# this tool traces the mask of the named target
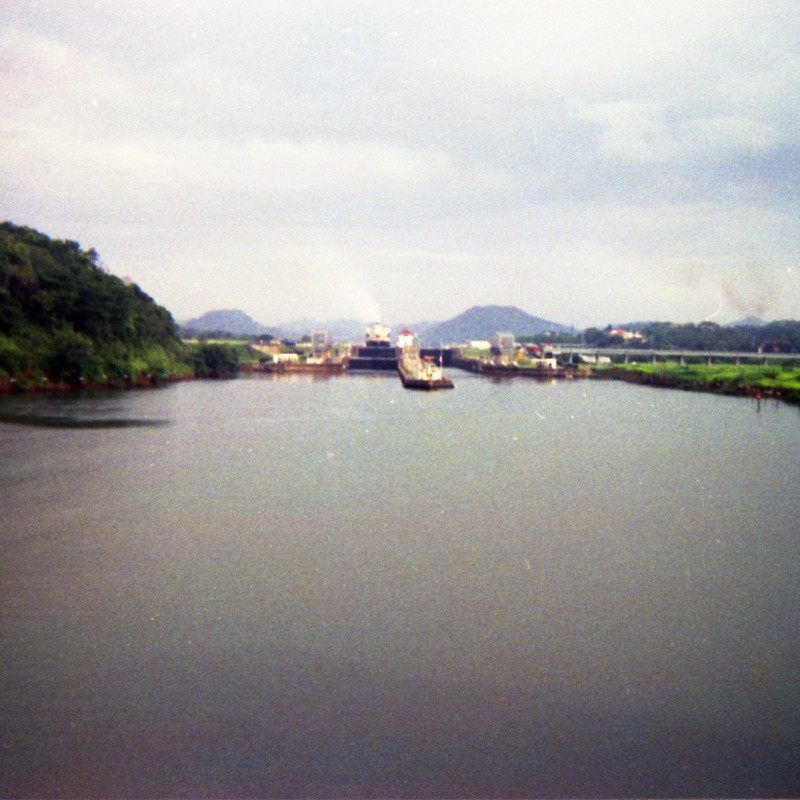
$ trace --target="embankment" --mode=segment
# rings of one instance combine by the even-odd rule
[[[741,396],[769,397],[800,404],[800,369],[795,368],[785,369],[774,367],[722,365],[681,365],[668,363],[655,365],[643,364],[634,364],[595,368],[591,376],[596,379],[612,379],[649,386]]]

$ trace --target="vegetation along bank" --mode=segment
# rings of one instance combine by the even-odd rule
[[[156,303],[136,285],[106,272],[95,249],[84,251],[76,241],[55,240],[35,230],[5,222],[0,224],[0,389],[47,389],[86,386],[138,386],[191,377],[234,374],[238,366],[238,355],[227,346],[210,344],[185,345],[178,336],[177,326],[169,311]]]
[[[654,364],[634,363],[601,367],[594,370],[592,375],[596,378],[616,379],[639,384],[686,390],[759,397],[773,397],[794,403],[800,403],[800,366],[713,364],[683,364],[668,361]]]
[[[40,390],[85,387],[117,387],[148,386],[169,381],[197,377],[228,377],[236,374],[254,358],[247,344],[206,341],[183,342],[172,315],[133,283],[108,273],[94,248],[85,252],[76,241],[52,239],[33,229],[6,222],[0,223],[0,390]],[[654,364],[634,363],[593,368],[593,376],[680,389],[775,397],[800,404],[800,368],[791,364],[682,364],[668,361]],[[745,329],[747,341],[733,343],[749,350],[764,336],[766,344],[788,348],[781,352],[796,351],[794,334],[800,335],[800,323],[787,321],[759,329]],[[709,347],[708,336],[719,337],[719,327],[706,324],[699,326],[660,325],[642,337],[642,346],[673,344],[671,337],[703,334],[703,346]],[[612,340],[595,345],[620,343]]]

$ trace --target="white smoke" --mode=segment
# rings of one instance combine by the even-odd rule
[[[370,294],[362,286],[357,290],[356,307],[355,317],[360,321],[367,322],[382,322],[380,306]]]
[[[363,254],[348,246],[325,243],[288,241],[264,250],[267,258],[275,266],[275,270],[262,273],[270,283],[263,290],[281,294],[283,312],[278,315],[282,318],[354,319],[364,323],[381,322],[381,308],[371,290]]]

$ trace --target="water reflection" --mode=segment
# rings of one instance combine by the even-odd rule
[[[607,384],[500,383],[460,374],[457,392],[421,395],[404,391],[396,379],[242,380],[62,403],[16,400],[2,404],[4,413],[116,420],[169,420],[173,423],[87,432],[0,425],[0,486],[7,507],[0,521],[0,675],[0,796],[655,796],[796,796],[800,790],[800,638],[798,432],[795,409],[766,403],[756,416],[749,401]]]
[[[163,419],[107,418],[108,417],[94,419],[80,418],[72,416],[48,415],[28,413],[0,412],[0,423],[4,423],[37,427],[84,429],[102,429],[146,427],[157,427],[169,424],[169,420]]]

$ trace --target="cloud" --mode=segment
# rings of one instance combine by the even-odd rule
[[[696,155],[701,153],[715,157],[722,157],[733,154],[744,153],[758,153],[772,150],[780,144],[780,134],[772,125],[750,118],[731,116],[720,116],[709,118],[688,120],[680,126],[680,149],[684,155],[689,154]]]
[[[125,94],[126,86],[124,78],[104,60],[96,57],[90,52],[81,52],[50,38],[13,29],[5,29],[0,37],[0,92],[5,98],[11,113],[20,108],[62,113],[73,113],[94,102],[113,100]]]
[[[267,140],[226,141],[221,139],[121,138],[97,139],[68,124],[61,128],[19,122],[5,125],[0,134],[7,144],[0,162],[32,191],[37,186],[69,196],[88,210],[110,202],[133,213],[180,218],[184,214],[196,215],[201,209],[223,211],[221,203],[257,202],[263,208],[279,209],[284,204],[313,206],[321,216],[338,215],[337,204],[367,204],[417,201],[443,195],[492,191],[503,180],[480,166],[463,171],[445,153],[432,149],[416,149],[383,142],[359,142]]]
[[[398,22],[401,37],[411,38],[418,59],[430,66],[479,86],[528,87],[560,93],[571,93],[578,89],[597,89],[611,81],[642,76],[643,71],[658,69],[666,61],[680,57],[697,44],[699,36],[709,18],[719,16],[720,4],[713,2],[628,2],[624,0],[607,0],[602,3],[588,3],[581,0],[542,0],[532,3],[521,0],[501,0],[488,6],[479,0],[458,3],[456,18],[452,4],[439,3],[427,4],[424,15],[414,2]]]
[[[0,131],[6,145],[0,160],[26,184],[54,187],[90,198],[94,193],[98,204],[106,203],[111,196],[140,207],[154,204],[152,187],[158,184],[158,195],[170,198],[159,210],[175,201],[180,193],[191,195],[193,208],[199,195],[260,195],[267,204],[302,195],[310,203],[323,197],[330,201],[367,194],[386,196],[398,192],[409,198],[419,192],[493,192],[505,182],[500,172],[481,164],[463,166],[439,148],[381,140],[245,135],[205,124],[192,131],[180,123],[180,117],[215,116],[220,123],[237,109],[246,116],[286,96],[273,84],[248,80],[236,68],[221,68],[202,58],[184,59],[170,67],[143,73],[122,70],[113,64],[43,38],[10,31],[3,40],[6,47],[0,89],[14,101]],[[53,87],[63,84],[64,91],[55,92]]]
[[[665,161],[672,155],[674,148],[664,118],[664,110],[659,104],[652,102],[615,101],[596,103],[579,103],[574,106],[574,112],[576,116],[601,128],[598,144],[598,151],[606,157],[643,162]]]
[[[648,163],[679,162],[689,159],[717,160],[748,153],[757,154],[770,151],[781,144],[781,135],[773,125],[756,119],[738,116],[719,116],[684,120],[669,125],[667,109],[654,102],[617,101],[589,104],[575,104],[574,116],[597,126],[600,130],[597,146],[599,153],[605,157],[625,161]]]
[[[796,154],[800,145],[800,73],[795,44],[800,24],[793,3],[656,1],[416,2],[244,3],[113,2],[40,4],[24,1],[5,9],[0,55],[2,215],[94,246],[113,270],[130,275],[180,316],[194,316],[215,305],[242,306],[268,321],[378,303],[386,319],[453,315],[478,302],[513,302],[553,320],[604,322],[645,306],[671,318],[706,312],[726,285],[747,287],[748,264],[760,264],[784,292],[783,309],[800,300],[788,273],[799,251]],[[719,279],[700,281],[694,294],[679,273],[688,264]]]

